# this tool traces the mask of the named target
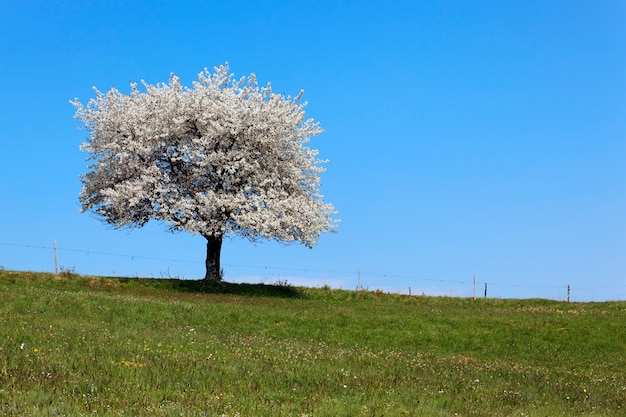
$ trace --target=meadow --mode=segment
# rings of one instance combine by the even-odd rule
[[[0,271],[0,415],[16,416],[309,416],[626,416],[626,302],[570,303],[545,300],[481,299],[414,296],[276,285],[210,284],[172,279],[109,278],[72,275]]]

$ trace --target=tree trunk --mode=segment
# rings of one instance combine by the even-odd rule
[[[223,236],[204,236],[207,240],[207,244],[206,269],[206,273],[204,279],[206,281],[219,282],[222,280],[222,276],[220,264],[220,258]]]

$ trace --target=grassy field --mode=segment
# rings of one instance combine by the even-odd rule
[[[626,302],[570,303],[542,300],[469,299],[395,295],[375,293],[258,285],[203,285],[197,281],[103,278],[0,271],[0,414],[20,416],[86,415],[171,416],[626,416]]]

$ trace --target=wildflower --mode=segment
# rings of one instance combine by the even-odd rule
[[[127,367],[138,367],[138,368],[146,366],[145,365],[145,364],[132,361],[127,361],[125,360],[120,362],[120,365]]]
[[[33,351],[34,353],[38,353],[40,351],[36,348],[34,348]]]
[[[20,344],[20,349],[23,350],[25,346],[25,344],[23,343]]]

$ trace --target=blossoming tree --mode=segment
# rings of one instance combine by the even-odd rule
[[[80,199],[83,211],[92,211],[114,227],[141,227],[151,220],[163,222],[173,231],[186,231],[203,236],[207,241],[206,269],[205,280],[221,281],[220,254],[224,235],[237,235],[253,241],[263,238],[287,242],[298,241],[311,248],[323,232],[334,231],[336,227],[333,205],[324,202],[319,190],[323,161],[317,158],[318,152],[306,146],[310,138],[323,132],[318,123],[305,118],[304,104],[299,104],[302,92],[294,98],[274,93],[270,85],[259,87],[254,74],[235,80],[226,63],[211,73],[205,69],[190,88],[184,87],[173,73],[168,84],[149,85],[143,82],[141,91],[134,82],[129,95],[123,94],[114,88],[105,93],[95,90],[97,95],[84,106],[77,99],[70,102],[77,108],[75,118],[83,122],[89,135],[80,149],[89,153],[89,171],[81,176],[82,188]]]

